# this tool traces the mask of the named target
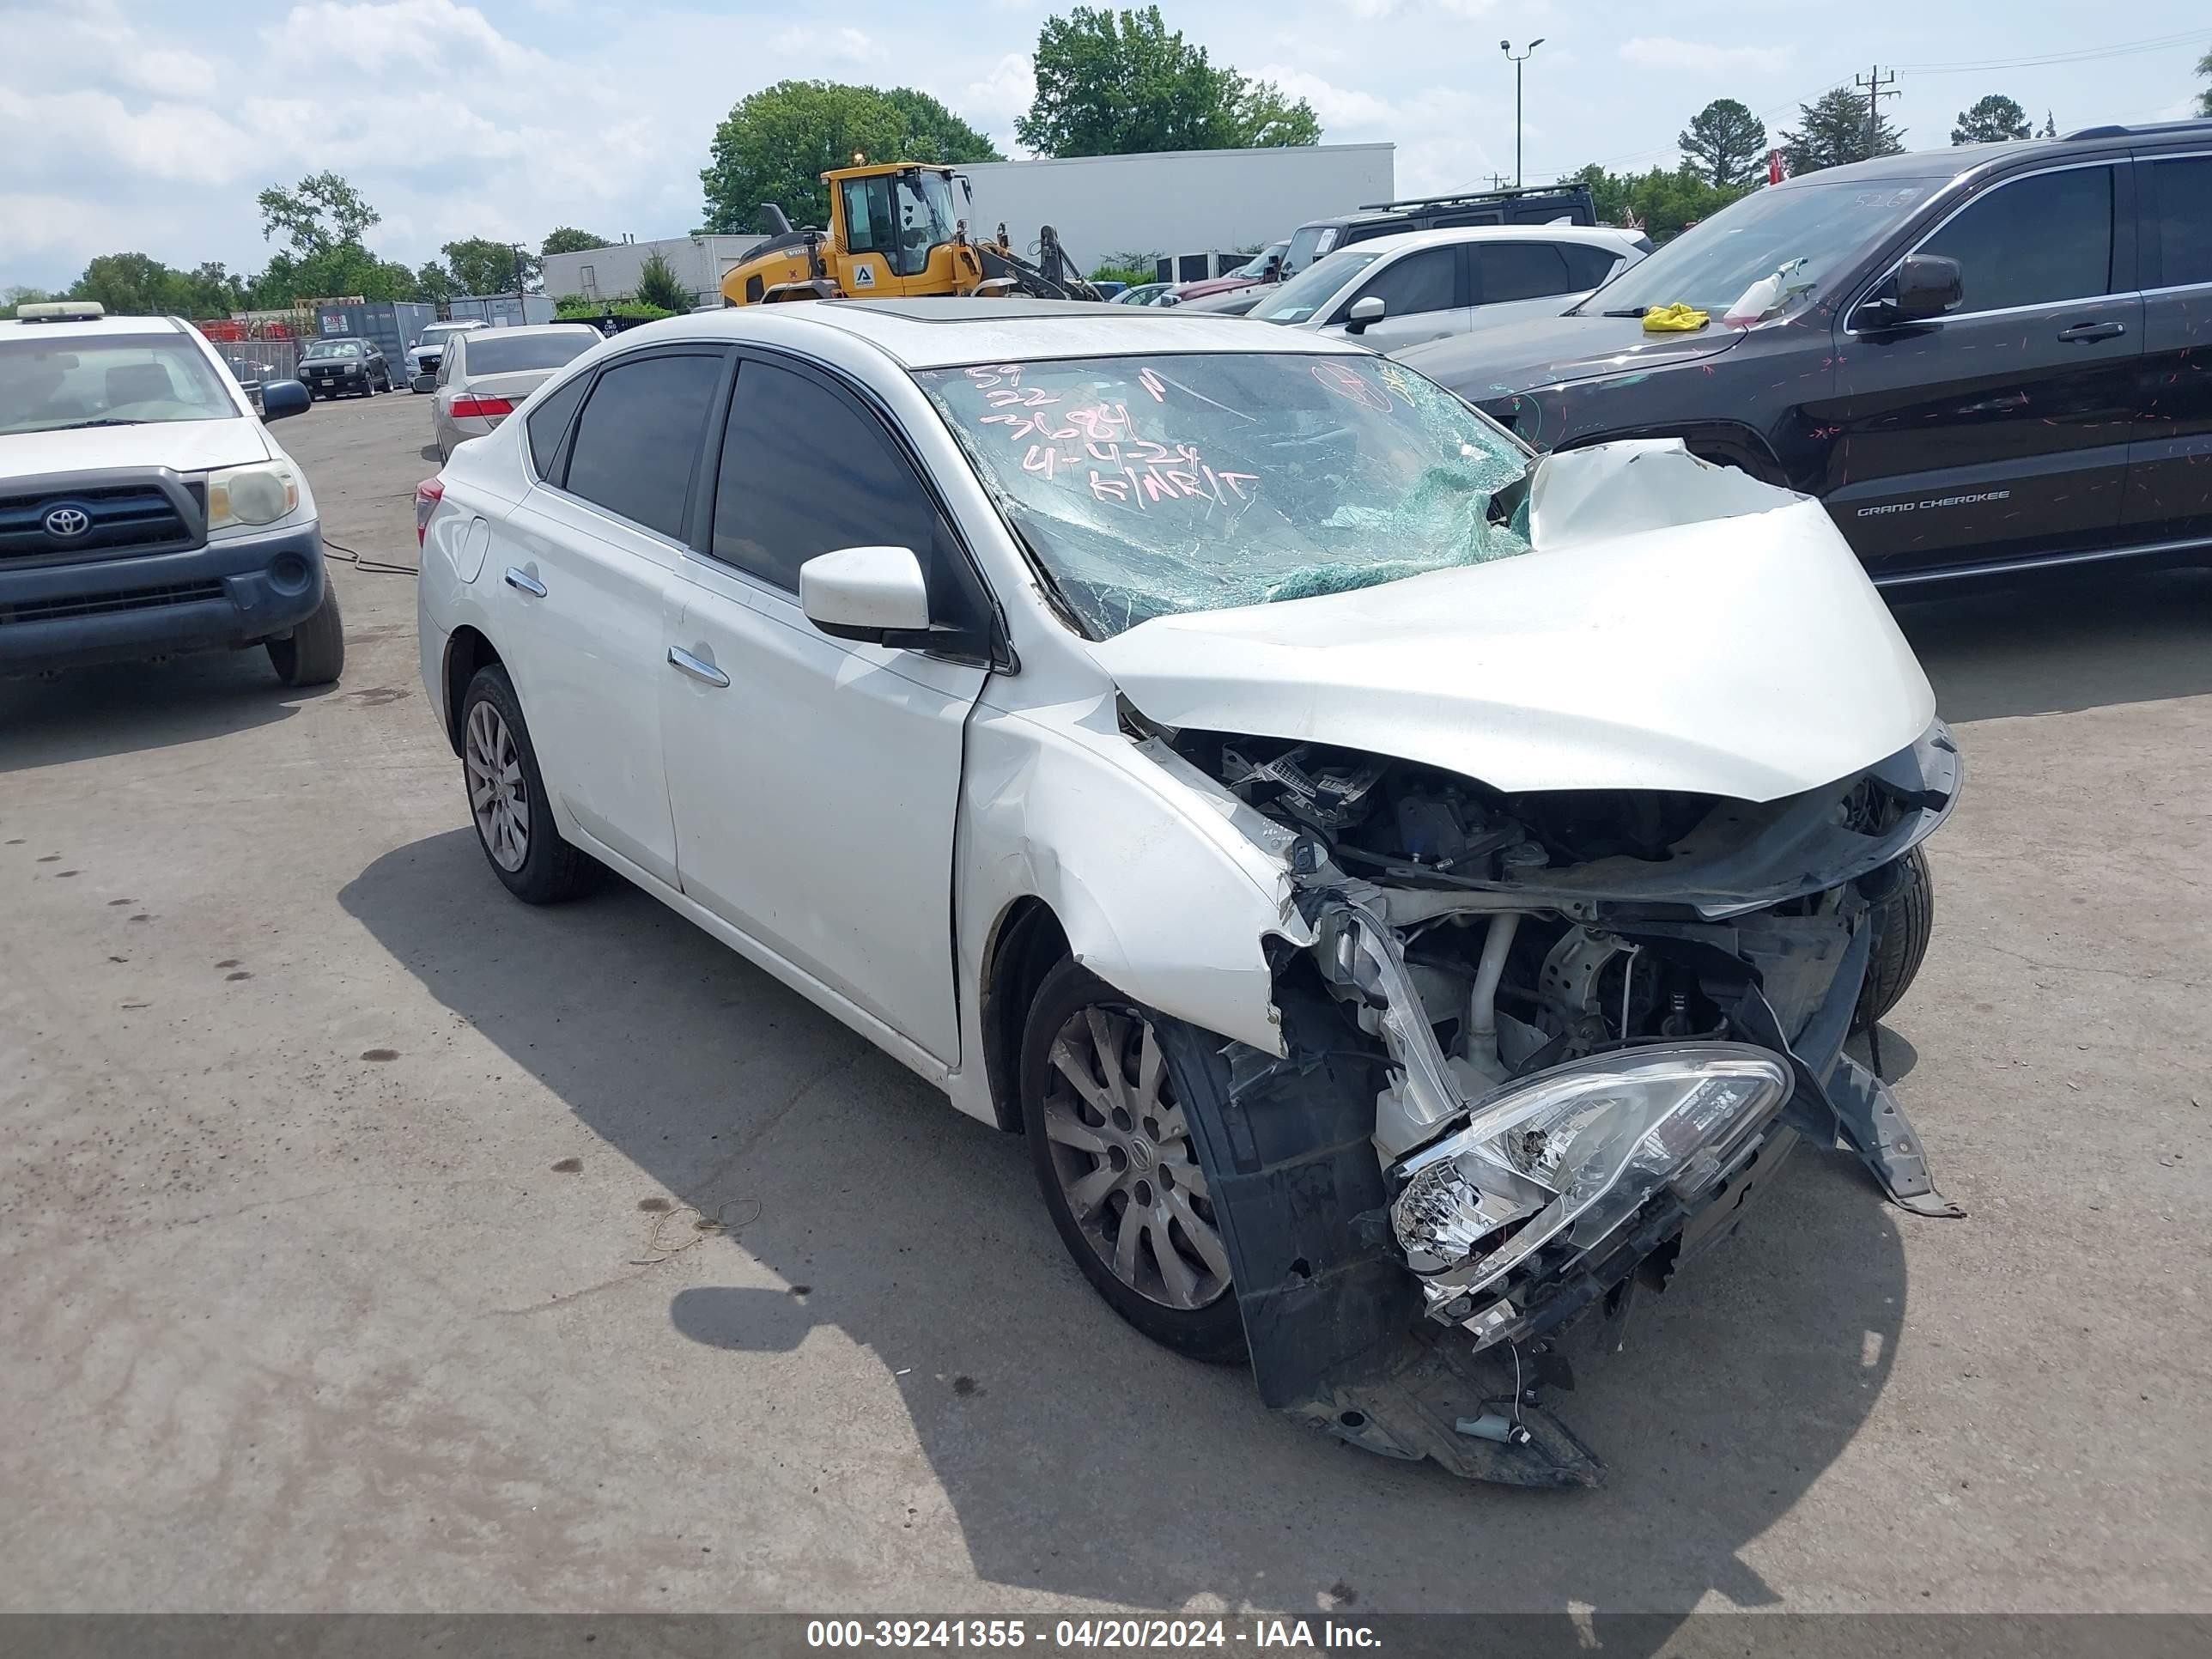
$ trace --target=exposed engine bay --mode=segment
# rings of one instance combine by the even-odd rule
[[[1249,1198],[1234,1177],[1223,1183],[1230,1234],[1295,1237],[1301,1273],[1286,1279],[1248,1236],[1235,1274],[1263,1396],[1348,1439],[1393,1455],[1431,1456],[1462,1474],[1535,1485],[1594,1481],[1602,1466],[1536,1404],[1535,1385],[1565,1379],[1552,1338],[1595,1308],[1619,1316],[1629,1296],[1732,1230],[1744,1197],[1803,1136],[1855,1151],[1896,1202],[1925,1214],[1958,1214],[1935,1190],[1911,1127],[1881,1079],[1842,1052],[1861,1003],[1880,908],[1908,854],[1951,810],[1960,772],[1949,733],[1938,721],[1914,745],[1855,777],[1765,804],[1656,789],[1505,793],[1434,768],[1315,744],[1158,728],[1131,731],[1152,758],[1235,797],[1245,833],[1274,837],[1314,947],[1278,957],[1286,1059],[1231,1047],[1222,1158],[1258,1146]],[[1310,1120],[1315,1151],[1267,1161],[1268,1122]],[[1331,1183],[1340,1237],[1318,1207],[1300,1213],[1298,1183]],[[1392,1336],[1393,1307],[1426,1337]],[[1354,1124],[1366,1127],[1366,1170],[1348,1142]]]

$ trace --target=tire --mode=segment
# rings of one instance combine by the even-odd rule
[[[514,896],[533,906],[556,903],[574,896],[588,886],[598,866],[585,854],[562,839],[554,822],[528,729],[507,671],[495,663],[477,671],[465,693],[461,711],[465,793],[483,850],[495,875]],[[496,777],[505,781],[505,797],[483,798],[479,786]],[[516,808],[520,807],[520,858],[514,836]],[[507,807],[505,829],[501,829],[500,806]]]
[[[1047,973],[1026,1018],[1019,1071],[1023,1120],[1036,1176],[1053,1223],[1079,1269],[1110,1307],[1144,1335],[1186,1357],[1210,1363],[1239,1363],[1247,1353],[1241,1316],[1205,1184],[1148,1012],[1068,958]],[[1098,1057],[1109,1048],[1121,1062],[1110,1079]],[[1125,1240],[1126,1275],[1115,1266],[1115,1244]],[[1079,1209],[1086,1188],[1097,1201]]]
[[[325,599],[314,612],[297,625],[289,639],[271,639],[265,643],[271,665],[283,684],[289,688],[327,684],[339,678],[345,661],[345,646],[341,614],[335,588],[326,580]]]
[[[1900,1002],[1921,968],[1932,933],[1934,900],[1932,877],[1923,850],[1917,846],[1888,868],[1897,872],[1893,886],[1874,904],[1872,957],[1853,1021],[1853,1030],[1865,1031]]]

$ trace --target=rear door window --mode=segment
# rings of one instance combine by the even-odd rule
[[[2157,283],[2169,287],[2212,283],[2212,156],[2161,160],[2151,164],[2156,205],[2154,222],[2145,226],[2145,234],[2154,241],[2160,263]]]
[[[1967,206],[1922,244],[1918,252],[1954,258],[1960,265],[1964,296],[1958,314],[2059,303],[2104,295],[2109,291],[2112,249],[2113,185],[2110,166],[2064,168],[2007,182]]]
[[[1484,305],[1536,298],[1576,291],[1566,262],[1558,245],[1540,242],[1503,241],[1479,243],[1473,249],[1476,267],[1475,301]]]
[[[1611,276],[1621,256],[1603,248],[1579,244],[1560,244],[1558,248],[1567,264],[1571,291],[1591,289],[1599,286]]]
[[[592,379],[587,371],[578,374],[539,401],[526,417],[526,431],[533,465],[540,478],[557,484],[561,479],[556,469],[562,441],[574,413]]]
[[[599,375],[577,422],[563,486],[568,491],[630,521],[672,538],[681,538],[688,505],[689,491],[725,362],[719,355],[652,356],[612,366]]]

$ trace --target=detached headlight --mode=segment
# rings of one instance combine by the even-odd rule
[[[1722,1176],[1736,1136],[1786,1097],[1793,1080],[1784,1060],[1763,1049],[1733,1044],[1685,1044],[1648,1048],[1563,1066],[1535,1076],[1483,1105],[1465,1127],[1400,1165],[1407,1182],[1392,1206],[1393,1227],[1415,1271],[1425,1275],[1431,1305],[1486,1288],[1563,1231],[1577,1245],[1592,1245],[1662,1186],[1693,1198]]]
[[[300,497],[298,481],[289,467],[281,463],[265,463],[210,471],[207,480],[208,527],[210,532],[234,526],[261,526],[277,522],[296,509]]]

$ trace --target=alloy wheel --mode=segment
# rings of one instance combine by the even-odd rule
[[[530,806],[519,752],[510,729],[491,702],[480,700],[470,709],[465,748],[465,768],[471,811],[485,848],[501,868],[511,872],[520,870],[529,855]]]
[[[1151,1022],[1132,1009],[1092,1005],[1072,1014],[1053,1041],[1042,1115],[1054,1168],[1072,1214],[1088,1243],[1116,1279],[1150,1301],[1179,1310],[1204,1309],[1227,1291],[1231,1274],[1206,1182]]]

